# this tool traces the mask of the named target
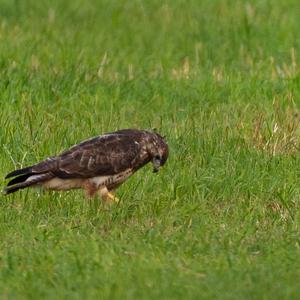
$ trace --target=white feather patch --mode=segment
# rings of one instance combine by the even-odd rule
[[[41,184],[45,189],[62,190],[67,190],[72,189],[81,188],[84,181],[83,179],[61,179],[57,177],[54,178],[44,182]]]

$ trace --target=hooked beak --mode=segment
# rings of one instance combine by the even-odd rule
[[[154,157],[152,161],[153,167],[153,173],[157,173],[158,172],[161,165],[161,160],[159,158],[155,157]]]

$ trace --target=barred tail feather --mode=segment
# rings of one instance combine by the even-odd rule
[[[28,177],[24,176],[20,176],[15,179],[17,179],[23,177],[25,181],[14,184],[13,183],[11,184],[9,183],[4,189],[4,194],[7,195],[11,193],[13,193],[19,190],[19,189],[23,189],[37,184],[41,182],[45,181],[52,178],[54,176],[50,173],[44,173],[42,174],[32,175]],[[11,183],[13,181],[12,179]]]
[[[25,167],[27,168],[20,169],[13,171],[6,175],[5,179],[6,179],[20,175],[31,173],[32,169],[31,165],[30,167]]]
[[[26,174],[18,176],[10,180],[7,184],[7,186],[11,186],[17,184],[17,183],[21,183],[25,181],[34,174],[32,173],[28,173],[30,174]]]

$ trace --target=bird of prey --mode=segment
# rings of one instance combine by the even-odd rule
[[[169,152],[167,143],[163,137],[155,132],[145,130],[129,129],[124,129],[118,131],[91,138],[71,147],[57,156],[53,156],[31,166],[11,172],[5,178],[13,178],[8,182],[7,186],[4,190],[4,194],[9,194],[25,188],[38,186],[45,189],[54,190],[84,189],[87,197],[92,197],[98,194],[104,200],[110,202],[119,201],[112,192],[127,179],[139,169],[151,161],[153,165],[153,172],[157,172],[160,167],[164,165],[168,157]]]

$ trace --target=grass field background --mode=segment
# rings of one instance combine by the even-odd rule
[[[49,193],[26,189],[7,197],[0,195],[0,289],[1,299],[184,299],[298,299],[300,276],[300,177],[299,170],[300,129],[300,79],[299,75],[300,39],[300,1],[224,1],[197,0],[141,1],[22,1],[0,0],[0,134],[1,148],[0,165],[2,178],[10,171],[53,155],[86,138],[121,128],[156,128],[167,137],[170,148],[169,161],[157,176],[148,166],[141,170],[117,191],[122,203],[107,210],[98,200],[88,202],[81,192]]]

